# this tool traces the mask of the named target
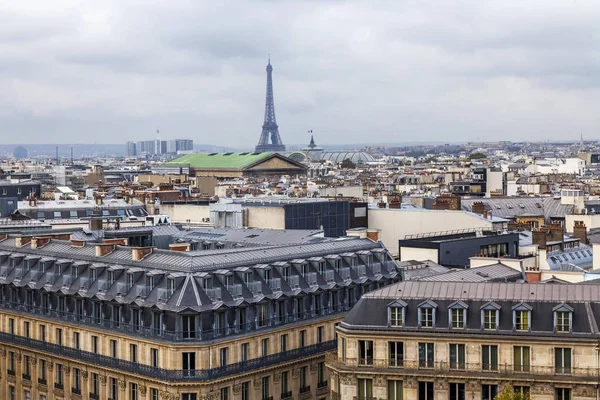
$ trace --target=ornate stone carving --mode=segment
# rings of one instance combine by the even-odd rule
[[[468,381],[467,386],[467,391],[475,392],[479,392],[480,390],[480,383],[477,381]]]
[[[380,387],[386,387],[387,385],[387,381],[385,376],[381,375],[375,375],[373,381],[373,386]]]
[[[146,394],[147,389],[145,385],[140,385],[139,387],[139,391],[141,396],[145,396]]]
[[[255,379],[254,380],[253,385],[255,389],[260,389],[261,387],[261,383],[262,385],[261,379],[257,378]]]
[[[32,382],[29,380],[23,380],[22,382],[22,386],[29,388],[33,387],[32,386]]]
[[[48,389],[47,385],[39,384],[37,386],[38,391],[46,393]]]
[[[83,380],[87,381],[88,377],[88,372],[86,371],[81,371],[81,376]]]
[[[125,389],[126,387],[126,382],[124,380],[120,380],[119,378],[118,382],[118,386],[122,389]]]
[[[105,386],[107,381],[107,377],[104,375],[100,375],[99,378],[99,380],[102,386]]]
[[[351,374],[340,374],[341,384],[346,385],[351,385],[353,386],[357,384],[357,380],[355,376]]]
[[[292,371],[292,378],[297,379],[299,378],[299,369],[297,368],[293,368]]]
[[[554,389],[552,385],[551,384],[539,383],[535,383],[531,388],[531,394],[542,395],[553,395],[554,393]]]
[[[70,375],[71,370],[70,366],[64,366],[64,369],[63,370],[66,375]]]
[[[6,356],[6,349],[4,348],[0,348],[0,356],[1,354],[2,358],[5,358]]]
[[[434,383],[435,390],[448,390],[449,384],[448,386],[448,381],[444,379],[437,379]]]
[[[233,385],[233,392],[236,396],[237,395],[241,393],[241,389],[242,387],[241,383],[238,383]]]
[[[317,364],[315,363],[311,363],[310,366],[310,372],[312,373],[316,373],[318,368]]]
[[[275,383],[279,383],[281,379],[281,373],[275,373],[273,377],[274,384]]]
[[[49,372],[53,371],[53,368],[54,366],[52,361],[48,361],[47,363],[47,367],[48,371],[51,371]]]
[[[404,388],[412,389],[416,389],[418,386],[417,380],[413,377],[406,377],[403,382],[403,383]]]
[[[64,397],[64,390],[60,389],[54,389],[53,391],[54,395],[60,397]]]
[[[595,389],[594,385],[576,385],[573,389],[573,396],[576,397],[595,397]]]
[[[20,363],[22,358],[22,357],[21,353],[17,352],[16,354],[15,352],[15,359],[17,363]]]
[[[16,383],[16,376],[12,375],[7,375],[7,381],[12,383]]]
[[[71,394],[70,397],[71,400],[81,400],[82,398],[82,396],[78,394]]]
[[[37,366],[37,358],[33,356],[31,357],[30,358],[30,362],[33,367]]]

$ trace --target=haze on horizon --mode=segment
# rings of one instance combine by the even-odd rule
[[[25,0],[0,4],[0,136],[2,143],[113,143],[154,138],[158,127],[162,139],[191,138],[197,143],[253,148],[260,135],[264,109],[266,60],[269,52],[274,69],[275,109],[284,144],[309,142],[308,129],[313,129],[317,144],[426,141],[523,140],[578,140],[581,132],[587,140],[600,137],[596,107],[600,102],[600,1],[569,0],[492,1],[488,0],[423,1],[315,0],[293,1],[241,0],[197,1],[114,0],[96,1],[56,0]]]

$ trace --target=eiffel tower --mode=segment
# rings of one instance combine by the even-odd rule
[[[254,152],[283,152],[286,150],[285,146],[282,142],[279,133],[275,115],[273,90],[272,73],[273,68],[270,63],[270,57],[266,68],[267,76],[266,99],[264,121],[260,138]]]

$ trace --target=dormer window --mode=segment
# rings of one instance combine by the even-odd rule
[[[572,321],[573,309],[568,304],[562,303],[557,306],[553,308],[554,316],[554,326],[556,332],[570,332],[572,328]]]
[[[334,267],[337,272],[341,267],[341,261],[343,260],[339,259],[335,259],[334,263]]]
[[[282,275],[283,279],[287,281],[290,277],[290,266],[286,266],[282,268]]]
[[[146,276],[146,284],[148,291],[151,291],[154,287],[154,276]]]
[[[205,277],[202,281],[202,286],[203,290],[208,290],[212,289],[213,285],[212,284],[212,278],[208,277]]]
[[[75,278],[77,278],[79,275],[79,267],[77,266],[73,266],[72,269],[72,273]]]
[[[354,256],[350,258],[350,264],[353,268],[354,267],[358,265],[357,258],[358,257]]]
[[[462,301],[458,301],[453,303],[449,307],[449,319],[451,328],[462,329],[466,327],[467,313],[468,305]]]
[[[173,295],[175,288],[175,279],[171,278],[168,278],[167,281],[167,297],[171,297]]]
[[[525,303],[520,303],[512,308],[513,312],[513,325],[515,330],[520,331],[526,331],[530,330],[531,318],[531,313],[532,307]]]
[[[396,300],[388,305],[388,320],[389,326],[394,327],[403,327],[405,324],[405,310],[407,305],[404,301],[400,300]]]
[[[109,285],[113,285],[115,281],[115,271],[108,271],[107,273],[108,283]]]
[[[90,279],[93,283],[97,278],[97,270],[95,268],[91,268],[93,269],[90,269]]]
[[[325,270],[325,262],[323,261],[319,261],[318,264],[318,270],[319,274],[323,275]]]
[[[130,289],[133,287],[134,280],[134,276],[133,273],[127,273],[127,288]]]
[[[308,273],[309,269],[308,267],[308,264],[304,263],[302,264],[301,265],[301,274],[304,278]]]
[[[267,282],[271,280],[272,278],[272,272],[270,268],[266,268],[265,270],[264,268],[264,278]]]
[[[231,275],[226,275],[224,278],[225,286],[229,287],[233,286],[233,276]]]
[[[62,273],[62,264],[57,264],[56,267],[56,271],[57,275],[61,275]]]
[[[437,305],[434,301],[429,300],[422,303],[418,306],[419,310],[418,317],[419,321],[419,326],[425,328],[431,328],[435,326],[435,317]]]
[[[499,313],[500,307],[497,303],[493,302],[488,302],[481,307],[481,320],[482,326],[484,330],[495,330],[498,328],[499,320]]]
[[[248,272],[244,274],[244,281],[245,285],[249,287],[251,285],[252,279],[252,273],[250,272]]]

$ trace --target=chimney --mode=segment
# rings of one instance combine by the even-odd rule
[[[585,224],[576,222],[573,229],[573,237],[579,239],[580,243],[584,244],[588,244],[587,229]]]
[[[367,229],[367,238],[373,241],[373,242],[377,242],[379,241],[380,231],[379,229]]]
[[[507,230],[510,231],[518,231],[519,229],[519,224],[513,220],[510,220],[507,225]]]
[[[15,243],[16,247],[19,248],[28,245],[32,240],[32,236],[19,236],[21,237],[17,237]]]
[[[136,247],[132,248],[132,260],[135,261],[139,261],[143,260],[146,256],[152,253],[153,249],[153,247]]]
[[[41,248],[51,241],[49,237],[41,237],[37,238],[35,237],[31,239],[31,248],[34,249]]]
[[[108,244],[115,245],[128,246],[128,239],[126,238],[113,238],[111,239],[104,239],[102,242],[102,244]]]
[[[190,243],[175,243],[169,245],[169,250],[174,251],[190,251]]]
[[[552,224],[548,226],[547,227],[549,231],[549,236],[548,240],[552,242],[560,242],[562,243],[564,239],[564,229],[562,225],[558,224]]]
[[[102,197],[98,194],[96,194],[94,198],[95,198],[95,204],[99,206],[103,204],[103,202]]]
[[[532,270],[526,269],[525,273],[527,283],[536,283],[541,281],[541,270],[540,272],[538,268],[534,269],[530,269]]]
[[[532,244],[537,245],[539,249],[546,249],[546,243],[547,237],[546,230],[543,228],[539,228],[532,230]]]
[[[484,215],[485,210],[486,212],[485,205],[483,202],[477,201],[478,202],[474,202],[472,206],[472,212],[477,214]]]
[[[379,208],[386,208],[386,203],[384,202],[379,202],[378,205]]]
[[[97,257],[103,257],[113,252],[115,248],[115,245],[111,244],[96,244],[95,252]]]
[[[0,242],[7,239],[8,238],[8,234],[0,234]]]
[[[392,209],[400,209],[401,207],[401,197],[397,196],[395,196],[391,198],[389,202],[389,208]]]
[[[37,198],[32,194],[30,194],[29,199],[29,206],[32,207],[36,207],[37,205]]]
[[[74,247],[85,247],[85,242],[82,240],[76,240],[72,239],[71,242],[71,246]]]
[[[433,203],[432,208],[434,210],[448,210],[450,209],[450,205],[448,201],[444,199],[438,199]]]

